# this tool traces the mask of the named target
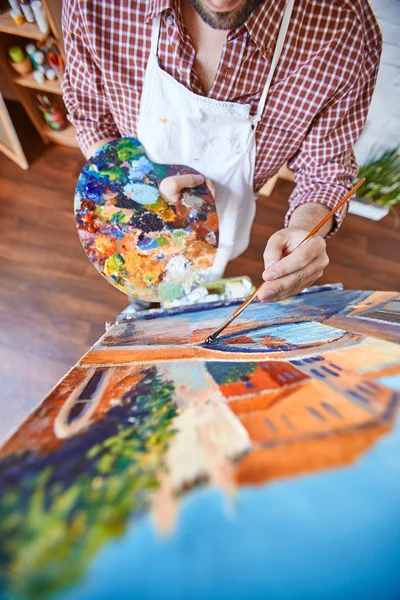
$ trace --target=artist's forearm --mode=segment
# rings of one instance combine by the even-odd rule
[[[111,137],[100,140],[91,146],[89,148],[85,153],[85,155],[86,159],[87,159],[91,158],[96,151],[104,145],[116,139],[119,139],[116,137]]]
[[[303,204],[297,207],[292,214],[289,222],[289,226],[311,231],[330,211],[325,205],[317,203],[311,203],[307,204]],[[333,225],[333,216],[321,229],[318,234],[322,237],[324,237],[328,235],[332,229]]]

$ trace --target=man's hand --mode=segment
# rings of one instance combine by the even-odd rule
[[[174,204],[180,200],[183,190],[189,188],[193,188],[205,183],[215,201],[216,194],[215,188],[211,180],[205,178],[199,174],[186,174],[184,175],[180,175],[167,177],[161,181],[159,188],[161,196],[167,201]]]
[[[329,263],[329,259],[326,252],[326,243],[324,239],[317,235],[296,249],[298,245],[306,236],[310,230],[290,226],[281,230],[271,236],[264,252],[264,260],[265,270],[262,276],[267,283],[263,286],[258,295],[259,301],[280,301],[297,294],[305,288],[311,285],[322,276],[324,270]]]

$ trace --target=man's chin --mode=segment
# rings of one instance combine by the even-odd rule
[[[227,2],[222,8],[225,9],[225,6],[231,9],[221,11],[221,7],[214,4],[212,0],[186,0],[196,11],[204,22],[212,28],[218,30],[227,30],[239,28],[245,23],[251,14],[264,0],[252,0],[243,2],[243,0],[236,0],[231,2]]]

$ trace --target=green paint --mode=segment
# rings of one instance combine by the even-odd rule
[[[182,284],[177,284],[166,282],[160,284],[158,289],[161,301],[171,301],[180,298],[184,295],[184,290]]]
[[[162,247],[162,246],[166,246],[169,245],[169,240],[167,238],[163,237],[159,237],[157,240],[158,245]]]
[[[144,153],[144,149],[142,145],[138,146],[134,146],[129,142],[122,140],[117,147],[117,155],[120,161],[124,162],[125,161],[143,154]]]
[[[188,235],[186,231],[182,230],[175,230],[173,233],[173,240],[175,244],[178,248],[183,248],[184,246],[184,238]]]
[[[121,271],[123,266],[125,262],[121,254],[115,253],[105,261],[104,272],[106,276],[110,276],[115,275]]]
[[[211,362],[207,364],[207,369],[215,380],[219,385],[231,383],[235,383],[241,381],[245,381],[248,376],[256,372],[258,367],[260,367],[260,363],[254,362],[217,362],[215,363]]]
[[[99,175],[102,177],[108,177],[111,182],[116,180],[122,177],[123,173],[121,169],[119,168],[115,168],[117,169],[108,169],[99,171]]]
[[[123,212],[121,211],[114,213],[110,219],[110,222],[117,223],[128,223],[131,217]]]
[[[168,174],[169,167],[167,165],[163,165],[157,164],[154,163],[153,169],[153,173],[156,178],[160,181],[165,178]]]

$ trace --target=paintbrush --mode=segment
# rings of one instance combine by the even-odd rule
[[[205,340],[205,344],[211,344],[221,333],[227,327],[237,318],[256,297],[261,289],[265,284],[267,282],[263,282],[235,311],[232,315]],[[323,226],[337,211],[355,192],[365,181],[365,178],[362,178],[340,201],[321,221],[298,245],[295,249],[299,247],[314,236]]]

